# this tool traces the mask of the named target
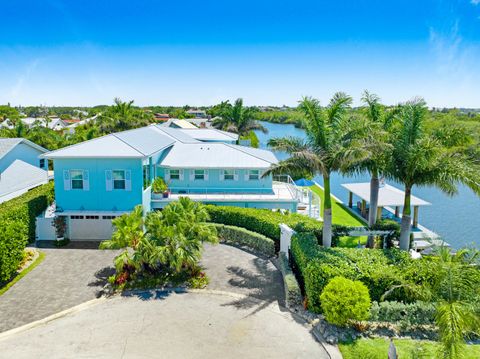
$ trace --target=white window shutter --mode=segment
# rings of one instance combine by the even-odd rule
[[[169,169],[165,169],[165,181],[170,181],[170,171]]]
[[[249,179],[249,170],[247,169],[245,169],[244,178],[245,181],[248,181]]]
[[[219,170],[219,179],[220,181],[224,181],[225,175],[224,177],[225,171],[223,170]]]
[[[127,191],[131,191],[132,187],[131,178],[131,172],[130,170],[126,170],[125,173],[125,190]]]
[[[208,174],[209,171],[208,170],[204,170],[204,178],[207,182],[208,180],[209,172]]]
[[[182,169],[183,170],[179,170],[179,178],[182,182],[184,179],[184,170]]]
[[[237,181],[238,181],[239,177],[238,171],[236,170],[234,170],[234,180]]]
[[[112,170],[106,170],[105,172],[106,190],[107,191],[112,191],[113,187],[112,174]]]
[[[190,176],[190,181],[193,181],[195,177],[195,170],[191,169],[193,170],[190,170],[190,174],[189,178]]]
[[[69,191],[71,189],[70,172],[68,170],[64,170],[63,172],[64,188],[65,191]]]
[[[89,183],[89,172],[88,170],[84,170],[83,173],[83,190],[85,191],[89,191],[90,188]]]

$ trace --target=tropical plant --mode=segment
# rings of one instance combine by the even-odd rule
[[[289,158],[271,166],[269,170],[265,172],[264,176],[273,173],[302,173],[319,174],[323,176],[324,187],[323,220],[323,246],[331,247],[332,233],[332,207],[330,185],[331,174],[336,171],[348,171],[351,166],[364,159],[366,152],[361,148],[354,144],[355,133],[351,130],[353,121],[348,114],[352,98],[340,92],[335,94],[326,108],[322,108],[318,100],[306,96],[300,103],[299,109],[304,113],[307,140],[293,137],[281,138],[272,138],[267,144],[274,149],[285,151],[291,155]]]
[[[162,177],[156,177],[152,183],[152,189],[154,193],[163,193],[168,190],[168,187]]]
[[[353,281],[343,277],[339,276],[333,278],[327,285],[320,296],[321,306],[326,320],[331,323],[336,325],[343,326],[352,321],[359,321],[368,319],[371,302],[368,289],[361,281]]]
[[[401,106],[400,114],[401,124],[396,130],[393,142],[392,160],[388,170],[389,176],[403,184],[405,188],[405,196],[402,217],[400,240],[400,249],[409,250],[410,242],[411,210],[411,193],[413,185],[426,186],[434,186],[451,196],[457,192],[457,184],[462,183],[471,188],[475,193],[480,194],[480,173],[478,165],[464,155],[450,150],[442,145],[440,141],[428,135],[424,129],[427,110],[426,105],[423,99],[417,98]]]
[[[146,226],[148,233],[148,241],[142,244],[140,251],[149,258],[148,263],[153,266],[157,266],[162,264],[177,272],[177,273],[186,268],[193,269],[199,261],[201,255],[203,242],[218,243],[216,228],[205,223],[210,218],[203,204],[193,201],[187,197],[180,197],[179,201],[172,202],[160,212],[153,212],[148,215],[146,221]]]
[[[217,117],[213,122],[213,126],[222,130],[233,132],[242,135],[247,135],[254,130],[260,130],[265,133],[268,132],[266,128],[254,120],[255,109],[243,106],[243,99],[238,98],[232,106],[227,100],[218,105]]]
[[[144,230],[143,209],[141,205],[137,205],[131,213],[124,214],[112,220],[112,222],[114,229],[111,240],[104,241],[100,243],[100,249],[114,249],[127,248],[129,247],[135,250],[145,235]]]
[[[475,311],[473,304],[476,302],[478,294],[478,286],[480,282],[480,271],[475,262],[478,257],[479,252],[463,249],[454,254],[447,247],[441,247],[438,253],[437,281],[432,285],[437,299],[436,313],[435,317],[439,332],[439,336],[441,344],[441,357],[451,359],[460,357],[464,351],[465,347],[465,338],[470,333],[479,333],[480,325],[480,319]]]
[[[133,106],[134,101],[125,102],[118,98],[115,98],[113,106],[108,107],[108,109],[100,114],[97,119],[97,122],[101,133],[106,134],[140,127],[148,125],[153,119],[152,115],[139,108]]]

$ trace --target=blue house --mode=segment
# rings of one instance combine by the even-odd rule
[[[44,154],[42,158],[53,160],[54,170],[56,205],[56,214],[66,216],[68,220],[69,239],[74,240],[98,240],[110,238],[112,231],[111,219],[130,211],[137,205],[142,205],[145,212],[160,209],[181,196],[187,196],[194,200],[210,204],[272,209],[285,209],[296,213],[302,192],[290,181],[286,183],[274,181],[271,175],[262,177],[264,171],[278,161],[271,151],[235,145],[238,135],[213,129],[180,129],[151,125],[146,127],[108,135]],[[156,177],[162,177],[169,186],[169,196],[152,193],[151,184]]]
[[[35,187],[48,182],[48,162],[44,159],[39,159],[39,156],[48,150],[30,141],[23,138],[0,138],[0,203],[7,201],[16,197]]]

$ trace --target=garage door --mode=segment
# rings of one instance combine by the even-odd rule
[[[112,216],[91,215],[89,216],[69,216],[69,225],[68,225],[70,240],[76,241],[103,240],[110,239],[113,231],[112,219],[116,217]]]

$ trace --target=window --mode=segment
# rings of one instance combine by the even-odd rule
[[[170,179],[177,180],[181,179],[180,178],[180,170],[176,169],[178,170],[170,170]]]
[[[45,166],[45,159],[40,159],[39,162],[39,166],[40,168],[44,168]]]
[[[234,180],[235,178],[235,174],[234,170],[224,170],[223,172],[224,176],[224,180]]]
[[[70,219],[84,219],[84,216],[78,215],[74,215],[70,216]]]
[[[117,217],[115,216],[108,215],[106,216],[102,216],[102,219],[106,220],[109,219],[114,219]]]
[[[259,178],[259,170],[250,170],[249,173],[249,180],[258,180]]]
[[[70,172],[71,184],[71,188],[74,189],[82,189],[84,188],[83,183],[83,171],[81,170],[71,170]]]
[[[194,173],[194,179],[197,180],[204,180],[205,178],[205,171],[203,170],[195,170]]]
[[[87,219],[92,219],[90,220],[99,219],[99,216],[95,215],[88,215],[84,217]]]
[[[125,185],[125,171],[123,170],[114,170],[112,171],[113,183],[113,188],[115,189],[119,189],[124,190],[126,186]]]

